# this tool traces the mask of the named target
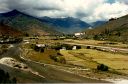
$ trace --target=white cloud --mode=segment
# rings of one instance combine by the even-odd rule
[[[10,11],[10,9],[9,8],[7,3],[6,5],[7,0],[0,0],[0,13]]]
[[[128,0],[115,0],[122,3],[128,4]]]
[[[119,17],[128,14],[128,3],[127,5],[128,0],[115,0],[115,2],[113,3],[108,3],[108,0],[0,0],[0,12],[7,11],[15,9],[17,9],[21,11],[29,14],[34,16],[41,17],[45,16],[54,17],[66,17],[68,16],[78,18],[87,22],[92,22],[98,20],[104,20],[108,19],[112,17]]]
[[[90,21],[93,20],[91,21],[96,20],[104,20],[114,17],[120,17],[124,15],[128,14],[128,6],[127,5],[123,3],[116,2],[112,4],[108,3],[104,3],[100,5],[96,8],[95,9],[94,13],[88,18]]]

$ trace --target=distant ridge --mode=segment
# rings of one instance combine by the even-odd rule
[[[85,22],[77,18],[70,17],[62,18],[55,18],[45,17],[39,18],[28,15],[17,10],[14,10],[10,11],[6,13],[1,13],[0,16],[0,21],[3,21],[4,19],[4,23],[11,27],[12,27],[17,30],[22,32],[27,33],[31,35],[35,34],[40,35],[51,35],[49,34],[53,35],[66,33],[71,34],[71,33],[80,32],[84,30],[90,28],[88,27],[92,27],[92,25]],[[98,24],[97,23],[94,25],[93,23],[93,27],[100,24],[101,26],[102,22],[98,22]]]
[[[61,18],[53,18],[47,17],[44,17],[40,18],[43,23],[48,24],[56,28],[57,30],[68,33],[78,32],[83,30],[91,26],[91,25],[85,22],[80,20],[81,19],[71,17]]]
[[[105,24],[107,21],[98,21],[91,23],[91,26],[94,28]]]

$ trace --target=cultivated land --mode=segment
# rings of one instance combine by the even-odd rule
[[[103,46],[113,47],[122,48],[128,48],[128,44],[124,44],[120,42],[104,41],[92,40],[75,40],[70,39],[63,41],[65,42],[72,43],[81,44],[90,45]]]
[[[50,59],[49,55],[54,54],[56,54],[56,51],[52,50],[47,50],[47,49],[42,53],[36,52],[29,47],[28,48],[27,55],[25,55],[26,57],[32,60],[42,63],[46,63],[54,65],[59,69],[60,68],[72,73],[83,76],[96,79],[114,79],[127,78],[128,66],[125,64],[127,64],[128,54],[126,53],[124,54],[116,52],[102,51],[94,49],[86,49],[86,47],[81,48],[83,49],[73,50],[60,50],[60,52],[66,60],[66,64],[61,64],[54,61]],[[107,42],[106,41],[102,41],[88,40],[73,40],[69,39],[65,40],[46,40],[44,41],[41,37],[41,39],[37,41],[39,43],[53,45],[57,44],[58,42],[61,43],[65,43],[73,45],[75,44],[76,45],[82,44],[81,46],[85,45],[89,45],[98,46],[106,47],[123,48],[127,49],[127,44],[118,43],[114,44],[103,44]],[[108,66],[109,67],[109,71],[107,72],[102,72],[95,70],[97,69],[97,65],[99,65],[100,64],[104,64]],[[31,40],[32,42],[33,43],[37,43],[35,42]],[[26,48],[26,45],[30,45],[29,44],[25,44],[25,46]]]
[[[108,66],[112,69],[126,74],[128,74],[127,71],[128,71],[128,67],[127,65],[128,61],[127,58],[128,60],[128,55],[125,55],[113,53],[104,52],[90,49],[82,49],[78,50],[66,51],[61,52],[65,54],[63,55],[67,55],[65,57],[69,60],[71,59],[73,64],[74,64],[73,61],[75,62],[76,60],[71,58],[76,57],[76,59],[79,58],[77,59],[82,59],[81,62],[82,64],[79,65],[87,67],[92,68],[96,68],[96,65],[100,63],[100,64],[104,64]],[[74,57],[70,58],[72,54],[72,56]],[[85,63],[85,65],[81,65],[83,64]],[[67,53],[68,51],[68,55]],[[123,71],[124,69],[124,73]]]
[[[7,51],[4,55],[3,53],[1,58],[6,57],[10,57],[14,58],[18,61],[25,64],[26,65],[33,71],[38,73],[27,72],[15,69],[16,68],[10,67],[10,68],[12,75],[18,77],[18,82],[61,82],[59,83],[66,82],[74,82],[78,83],[79,82],[83,83],[90,82],[106,82],[100,80],[114,81],[114,79],[128,79],[128,68],[127,64],[128,54],[126,53],[128,44],[117,43],[115,44],[108,43],[107,41],[84,40],[74,40],[70,39],[62,40],[51,40],[50,37],[37,37],[39,38],[28,37],[29,38],[24,38],[24,42],[17,44],[13,44],[13,46],[7,49]],[[71,45],[79,45],[83,48],[82,49],[70,50],[55,50],[50,47],[53,46],[58,45],[58,43],[61,44],[65,43]],[[31,48],[32,43],[33,44],[45,44],[49,46],[49,47],[44,49],[44,52],[38,52]],[[62,55],[63,58],[65,58],[66,62],[65,64],[57,62],[50,58],[50,55],[58,55],[58,53]],[[109,71],[99,71],[98,72],[97,67],[99,64],[103,64],[108,66],[109,67]],[[126,49],[121,52],[110,51],[114,49],[111,48],[119,48],[119,50],[123,48]],[[9,66],[5,66],[1,65],[1,67],[10,72],[7,68]],[[28,74],[33,77],[32,78],[28,78]],[[86,46],[90,46],[89,50]],[[25,77],[27,80],[23,81]],[[17,73],[20,71],[22,73]],[[16,70],[16,72],[12,72],[15,71]],[[41,79],[41,81],[38,80]]]

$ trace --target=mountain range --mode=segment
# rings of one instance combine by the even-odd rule
[[[89,24],[85,22],[80,20],[81,19],[71,17],[61,18],[57,18],[43,17],[39,18],[31,16],[27,14],[20,12],[16,10],[11,11],[6,13],[1,13],[0,16],[0,21],[4,21],[4,25],[5,24],[19,31],[23,31],[22,32],[30,34],[30,35],[35,34],[44,35],[44,34],[46,35],[51,34],[55,34],[70,33],[79,32],[86,29],[90,27],[93,27],[98,25],[98,26],[103,24],[103,21],[101,21],[91,24]]]
[[[43,23],[48,24],[54,27],[61,32],[71,33],[75,32],[79,32],[83,30],[84,29],[89,28],[91,25],[85,22],[80,20],[81,19],[71,17],[61,18],[54,18],[46,17],[42,17],[41,20]]]

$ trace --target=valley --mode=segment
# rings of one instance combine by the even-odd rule
[[[128,22],[127,24],[128,15],[119,18],[113,19],[113,18],[108,21],[98,21],[90,23],[90,24],[83,21],[78,18],[73,17],[55,18],[45,16],[43,17],[35,17],[17,10],[15,10],[5,13],[0,13],[0,77],[2,77],[2,74],[6,76],[0,80],[0,82],[15,83],[113,83],[115,84],[122,81],[128,81],[128,67],[127,63],[128,59],[128,37],[127,39]]]
[[[1,60],[6,59],[9,57],[12,59],[17,60],[17,64],[10,67],[6,62],[7,61],[0,62],[1,66],[0,67],[1,68],[8,72],[12,75],[17,78],[17,82],[21,83],[28,82],[28,83],[41,82],[56,83],[54,82],[63,83],[69,82],[74,83],[96,83],[103,82],[101,83],[110,82],[116,82],[122,80],[127,80],[127,71],[128,66],[123,64],[127,63],[127,59],[128,53],[127,54],[128,49],[128,45],[127,44],[123,44],[119,42],[113,43],[115,42],[105,41],[88,40],[60,39],[53,39],[57,37],[55,36],[42,36],[38,37],[23,37],[22,41],[20,41],[13,43],[4,43],[0,44],[1,46],[1,50],[6,49],[6,51],[1,54]],[[99,64],[103,64],[107,66],[108,66],[108,71],[100,71],[96,69]],[[22,62],[26,67],[27,68],[21,68],[22,66]],[[23,81],[24,79],[25,78],[28,80]],[[29,78],[31,74],[32,78]]]
[[[118,81],[122,79],[127,79],[127,66],[124,66],[124,63],[126,63],[127,55],[127,45],[123,45],[123,47],[121,43],[114,44],[116,45],[111,44],[107,45],[107,46],[103,44],[99,46],[99,43],[105,43],[105,41],[99,41],[95,42],[91,40],[90,40],[83,42],[79,40],[73,40],[69,42],[69,39],[61,40],[46,40],[42,40],[42,37],[37,37],[38,39],[39,40],[35,39],[24,38],[24,41],[26,41],[21,43],[23,44],[20,44],[21,50],[22,48],[22,53],[23,53],[20,58],[23,60],[28,61],[27,63],[35,63],[36,65],[40,64],[38,65],[45,67],[49,67],[57,70],[57,73],[59,73],[58,70],[60,71],[64,71],[66,73],[70,74],[74,74],[78,76],[87,78],[96,80],[100,80],[98,82],[105,80],[104,81],[114,82],[115,80]],[[79,45],[83,48],[74,50],[68,50],[62,49],[63,47],[60,48],[63,50],[56,51],[50,47],[58,44],[62,44],[75,45]],[[48,45],[43,52],[33,50],[31,47],[31,44],[34,44],[37,43],[40,45],[43,44]],[[53,55],[57,56],[58,54],[59,53],[65,58],[66,62],[67,63],[60,63],[51,59],[50,56]],[[97,66],[100,64],[104,64],[108,66],[109,67],[109,71],[106,72],[102,71],[97,71]],[[108,51],[104,51],[104,49],[111,49],[111,47],[114,48],[119,48],[119,51],[123,49],[123,51],[121,52]],[[70,81],[71,83],[71,80],[67,80],[67,78],[66,77],[62,78],[62,79],[68,82]],[[91,46],[90,47],[88,50],[87,46]],[[52,76],[53,75],[49,75],[48,78]],[[37,70],[39,69],[37,68],[33,68]],[[30,65],[28,66],[32,66],[34,65]],[[50,74],[50,72],[46,74]],[[80,81],[76,81],[76,82],[80,82]],[[86,81],[84,82],[88,82],[90,81]],[[90,44],[88,43],[89,41],[90,43]],[[56,71],[54,72],[55,74],[56,72]],[[56,78],[54,79],[58,80]],[[46,71],[45,74],[47,71],[46,69]],[[43,76],[45,77],[44,74]],[[54,76],[56,77],[58,76]],[[94,82],[96,82],[95,80]],[[83,43],[80,43],[81,42]],[[81,81],[82,82],[82,79]]]
[[[18,60],[20,62],[25,64],[30,68],[38,73],[39,75],[36,74],[30,71],[28,72],[29,71],[25,71],[23,70],[22,72],[21,68],[17,69],[19,68],[16,69],[12,67],[7,66],[9,65],[4,65],[4,64],[0,66],[2,68],[11,73],[11,75],[16,76],[18,80],[17,81],[21,83],[28,82],[29,84],[31,80],[32,83],[37,82],[61,82],[59,83],[66,82],[79,82],[77,83],[82,82],[100,82],[100,81],[87,78],[81,77],[83,76],[76,75],[67,71],[65,71],[65,66],[63,69],[63,66],[51,64],[49,64],[32,60],[28,59],[29,58],[24,58],[24,56],[23,56],[25,52],[23,54],[20,48],[18,46],[21,44],[15,44],[14,47],[10,48],[6,53],[2,55],[3,58],[8,57],[14,58]],[[31,74],[34,77],[30,78],[30,76]],[[28,80],[24,80],[25,77]],[[29,73],[30,75],[28,75]],[[102,80],[101,82],[103,82]],[[23,80],[25,81],[22,81]]]

